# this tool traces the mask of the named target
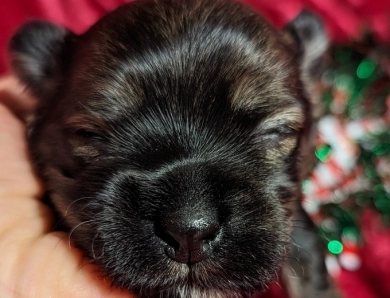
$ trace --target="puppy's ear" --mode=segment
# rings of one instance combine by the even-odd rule
[[[53,24],[45,21],[32,21],[22,26],[15,34],[11,40],[9,45],[9,49],[11,57],[11,64],[14,71],[21,81],[27,85],[35,96],[39,98],[46,97],[52,95],[63,79],[68,65],[75,37],[73,33],[65,28]]]
[[[301,68],[301,79],[303,83],[311,104],[311,116],[314,122],[323,115],[323,106],[320,99],[321,95],[320,89],[318,83],[327,64],[327,52],[329,45],[329,40],[322,22],[318,17],[311,13],[304,10],[284,29],[285,33],[293,40],[293,44],[298,48],[300,68]]]
[[[300,52],[301,65],[301,69],[304,75],[314,76],[318,77],[318,66],[322,65],[323,57],[329,46],[329,40],[325,31],[323,24],[319,18],[313,14],[305,10],[304,10],[284,29],[293,39]]]
[[[313,148],[314,144],[313,140],[316,124],[318,120],[323,114],[323,106],[321,100],[321,89],[318,83],[326,64],[326,53],[329,46],[329,41],[322,23],[318,17],[307,11],[302,11],[284,30],[287,36],[293,44],[298,50],[298,58],[301,70],[301,79],[305,90],[311,105],[310,111],[311,125],[305,125],[306,132],[300,141],[300,157],[301,163],[299,176],[303,179],[307,177],[315,161],[315,157]]]

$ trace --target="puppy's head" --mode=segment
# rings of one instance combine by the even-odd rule
[[[14,70],[41,102],[30,130],[31,147],[38,169],[44,178],[53,203],[75,242],[113,281],[115,285],[133,290],[143,297],[244,297],[261,289],[274,278],[282,263],[289,238],[288,203],[299,198],[300,161],[311,123],[307,73],[323,51],[306,52],[317,40],[312,30],[319,29],[310,22],[299,20],[284,33],[276,32],[257,14],[240,4],[227,1],[144,0],[126,5],[103,18],[86,33],[78,36],[63,28],[44,22],[29,23],[20,29],[10,43]]]

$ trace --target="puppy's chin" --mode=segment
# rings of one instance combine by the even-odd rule
[[[159,291],[147,293],[140,292],[138,296],[141,298],[152,297],[171,298],[175,297],[198,298],[245,298],[252,297],[254,293],[249,293],[251,292],[246,293],[242,291],[240,292],[229,290],[225,291],[212,289],[207,290],[201,289],[197,287],[187,286],[182,286],[180,287],[176,287],[169,289],[164,292],[159,292]]]

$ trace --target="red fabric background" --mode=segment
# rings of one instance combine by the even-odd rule
[[[380,41],[390,41],[390,0],[241,0],[261,12],[277,27],[281,27],[296,16],[303,8],[307,8],[315,12],[322,17],[326,24],[329,33],[333,40],[342,42],[350,38],[357,38],[363,29],[370,29]],[[17,27],[28,20],[35,19],[46,19],[66,26],[78,33],[82,32],[95,22],[104,13],[113,9],[120,4],[131,1],[132,0],[0,0],[0,10],[2,14],[0,21],[0,74],[7,70],[7,64],[6,49],[8,41]]]
[[[275,26],[281,27],[296,16],[304,8],[308,8],[320,15],[325,21],[328,32],[334,41],[342,42],[351,39],[356,39],[364,28],[369,28],[378,40],[385,41],[390,41],[390,0],[240,0],[247,3],[264,14]],[[82,32],[95,22],[100,16],[121,4],[132,0],[0,0],[0,10],[2,14],[0,21],[0,74],[7,71],[7,61],[6,48],[9,39],[18,26],[31,19],[46,19],[64,25],[78,33]],[[376,216],[369,212],[363,218],[363,234],[366,240],[366,245],[361,249],[363,265],[359,271],[355,272],[342,271],[337,281],[346,297],[361,298],[377,298],[390,297],[390,233],[382,228]],[[286,294],[279,285],[274,284],[262,298],[285,298]]]

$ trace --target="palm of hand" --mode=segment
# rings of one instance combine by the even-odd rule
[[[127,293],[110,287],[110,283],[96,274],[96,268],[83,258],[81,252],[69,245],[68,234],[57,232],[52,232],[52,215],[49,208],[40,201],[43,191],[41,183],[34,174],[28,153],[25,135],[25,127],[22,121],[17,118],[14,113],[27,115],[34,105],[34,101],[21,93],[21,88],[12,77],[0,79],[0,245],[0,297],[16,297],[27,298],[31,297],[82,298],[90,297],[121,298],[127,298],[134,297]]]

